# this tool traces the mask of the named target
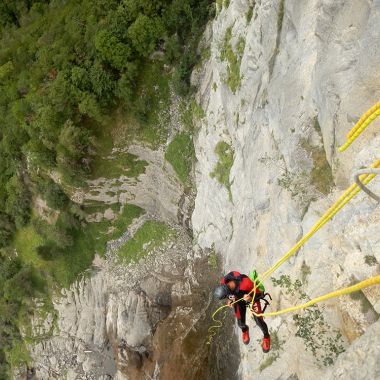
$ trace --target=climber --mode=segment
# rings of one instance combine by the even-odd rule
[[[249,328],[246,324],[246,308],[252,300],[252,296],[250,295],[255,285],[249,277],[236,271],[230,272],[222,278],[219,286],[215,289],[214,294],[216,298],[220,300],[228,298],[227,304],[230,308],[234,307],[238,325],[241,328],[242,332],[243,343],[247,345],[250,341],[249,332]],[[262,342],[262,347],[264,354],[270,351],[270,336],[268,330],[267,324],[264,322],[263,317],[258,317],[254,316],[255,321],[263,333],[264,335]],[[264,295],[262,291],[257,287],[255,299],[253,305],[254,312],[258,314],[262,312],[261,308],[260,299],[263,299]],[[244,299],[232,305],[232,302],[241,298]]]

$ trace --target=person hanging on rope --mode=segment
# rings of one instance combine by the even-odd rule
[[[227,305],[234,308],[238,326],[241,327],[243,343],[247,345],[250,341],[249,332],[249,328],[246,324],[246,310],[252,300],[254,285],[253,281],[248,276],[235,271],[231,271],[221,279],[220,285],[215,289],[214,294],[216,298],[220,300],[228,298]],[[263,333],[262,347],[264,354],[270,351],[270,337],[268,327],[263,318],[254,316],[255,321]],[[255,299],[253,305],[254,312],[258,314],[262,313],[260,300],[264,299],[264,293],[263,288],[257,287]],[[257,277],[256,271],[250,272],[250,277],[252,278],[251,274]],[[232,305],[232,303],[240,298],[244,299]]]

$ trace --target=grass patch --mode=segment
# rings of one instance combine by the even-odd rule
[[[137,262],[153,250],[163,245],[163,243],[174,237],[175,233],[173,229],[172,229],[164,223],[155,221],[146,221],[136,232],[134,236],[124,245],[119,250],[118,255],[125,263],[133,262]]]
[[[181,119],[186,131],[189,133],[194,134],[196,130],[195,122],[200,120],[204,118],[205,113],[201,106],[194,100],[189,101],[183,100],[180,105]]]
[[[255,1],[252,2],[254,3],[250,5],[246,14],[246,20],[247,24],[249,24],[251,20],[253,15],[253,11],[255,6]]]
[[[43,260],[39,256],[36,250],[36,248],[42,244],[43,240],[41,236],[35,231],[31,225],[17,230],[14,236],[13,245],[17,252],[20,256],[23,262],[27,264],[32,264],[38,268],[44,266]]]
[[[139,160],[137,156],[127,152],[113,152],[114,147],[119,144],[124,146],[129,143],[125,138],[120,136],[120,116],[117,111],[115,111],[109,121],[100,126],[97,126],[94,132],[95,134],[95,146],[96,154],[90,163],[91,169],[88,179],[95,179],[103,177],[108,179],[117,178],[123,175],[134,178],[145,172],[145,167],[147,166],[147,162],[143,160]],[[115,118],[117,121],[115,124]]]
[[[277,27],[278,33],[282,30],[282,26],[284,18],[285,10],[285,0],[281,0],[279,5],[279,9],[277,17]]]
[[[143,213],[143,209],[135,205],[125,204],[122,211],[118,218],[111,224],[114,228],[114,229],[111,236],[113,240],[114,239],[118,238],[117,237],[121,236],[122,233],[125,232],[134,219],[140,217]]]
[[[326,158],[326,154],[323,147],[315,147],[310,145],[306,139],[302,139],[301,144],[302,148],[306,150],[310,154],[313,161],[313,167],[310,174],[312,183],[316,190],[321,193],[325,195],[329,194],[334,184],[334,182],[331,167]]]
[[[122,175],[125,175],[132,178],[137,178],[141,174],[145,173],[145,169],[148,163],[144,160],[140,160],[134,155],[130,153],[126,152],[119,152],[114,154],[111,156],[102,157],[97,155],[94,161],[94,167],[91,174],[91,179],[96,179],[102,177],[110,179],[112,178],[116,178]]]
[[[265,369],[271,366],[276,359],[277,359],[276,355],[269,355],[259,366],[259,371],[261,372]]]
[[[231,43],[232,33],[232,27],[228,27],[226,31],[220,55],[221,60],[223,61],[227,60],[227,79],[226,81],[232,92],[235,94],[240,87],[241,83],[240,69],[242,56],[243,56],[245,45],[245,41],[244,37],[240,36],[237,43],[236,48],[236,53],[234,50]]]
[[[172,166],[178,177],[183,184],[186,185],[189,183],[189,176],[191,171],[192,163],[194,159],[195,155],[193,142],[192,138],[189,134],[185,133],[181,133],[177,135],[169,145],[165,154],[165,158]]]
[[[103,220],[97,223],[87,223],[83,225],[78,229],[72,231],[73,244],[62,252],[57,254],[52,260],[44,260],[37,252],[37,247],[44,244],[44,240],[35,230],[32,225],[26,227],[17,231],[15,235],[13,244],[24,263],[33,265],[37,269],[43,273],[49,285],[49,288],[53,288],[56,283],[60,286],[67,287],[76,279],[78,275],[90,267],[95,254],[104,255],[107,241],[118,238],[125,231],[135,218],[139,217],[143,213],[142,209],[136,206],[127,204],[123,208],[121,214],[113,221]],[[112,233],[108,231],[113,227]],[[105,204],[105,208],[110,207]]]
[[[229,193],[230,200],[232,200],[231,185],[229,178],[231,169],[234,161],[234,152],[232,146],[221,140],[215,147],[215,152],[219,159],[217,164],[214,169],[210,174],[211,178],[217,179],[219,183],[225,186]]]
[[[22,341],[17,341],[12,347],[9,351],[5,351],[6,355],[7,362],[9,363],[11,370],[12,371],[16,369],[20,364],[21,363],[30,363],[31,359],[28,351],[24,342]]]
[[[128,127],[128,137],[135,140],[142,141],[155,150],[167,140],[170,120],[170,94],[169,81],[170,75],[164,71],[164,62],[155,61],[145,64],[138,78],[133,106],[131,110],[131,116],[127,119]]]
[[[208,259],[208,264],[212,270],[217,271],[219,267],[219,259],[214,250],[209,256]]]
[[[88,204],[84,206],[84,210],[87,214],[100,213],[104,213],[107,209],[111,208],[114,212],[119,212],[120,208],[120,203],[106,204],[104,202],[96,201],[91,201],[91,204]]]

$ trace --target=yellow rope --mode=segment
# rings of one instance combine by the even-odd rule
[[[360,282],[354,285],[335,291],[313,299],[303,304],[291,307],[274,312],[255,314],[257,316],[262,316],[269,317],[281,315],[290,312],[292,312],[309,307],[317,303],[336,297],[349,294],[360,290],[364,288],[378,284],[380,284],[380,275],[373,277]]]
[[[361,191],[360,187],[353,183],[343,194],[317,222],[309,231],[306,235],[305,235],[280,259],[268,270],[263,274],[261,280],[255,285],[258,286],[264,281],[279,267],[293,255],[297,252],[300,247],[304,245],[307,241],[335,215],[358,193]],[[377,174],[363,174],[360,178],[364,184],[368,184]],[[253,311],[254,298],[253,298],[250,305],[250,310],[253,315],[260,316]],[[376,168],[380,166],[380,158],[374,162],[371,167]]]
[[[266,279],[280,266],[286,261],[294,254],[322,227],[354,197],[360,190],[359,185],[353,184],[343,194],[317,222],[309,231],[306,235],[305,235],[280,259],[269,269],[262,275],[262,280],[257,285],[257,286]],[[373,174],[365,174],[360,177],[360,180],[365,184],[367,184],[377,175]],[[375,168],[380,167],[380,158],[370,167]]]
[[[301,238],[287,253],[262,275],[262,279],[257,278],[254,282],[254,289],[248,294],[253,297],[249,307],[252,314],[258,317],[264,316],[264,313],[254,313],[253,306],[258,286],[266,279],[279,267],[293,255],[321,228],[331,219],[362,189],[357,185],[353,183],[342,195],[313,226],[308,233]],[[285,309],[276,312],[266,313],[265,316],[275,316],[309,307],[319,302],[335,297],[351,293],[372,285],[380,284],[380,275],[363,281],[355,285],[338,290],[313,299],[303,304]],[[343,146],[339,148],[340,152],[344,151],[363,131],[368,125],[380,115],[380,101],[364,114],[348,134],[347,141]],[[207,344],[210,344],[218,328],[222,327],[222,321],[226,315],[226,311],[222,319],[215,318],[218,313],[229,306],[225,304],[216,310],[212,315],[213,325],[208,329],[209,333]],[[377,174],[364,174],[359,178],[363,184],[368,184]],[[370,167],[375,168],[380,167],[380,158]],[[243,297],[231,303],[230,307],[243,300]]]
[[[347,142],[339,148],[339,152],[342,152],[348,148],[352,143],[364,130],[368,125],[380,115],[380,102],[378,102],[362,116],[352,129],[350,131],[347,135]]]

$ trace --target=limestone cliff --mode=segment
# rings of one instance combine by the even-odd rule
[[[223,256],[225,272],[232,269],[246,272],[254,266],[263,272],[286,252],[313,224],[352,181],[351,175],[355,169],[368,166],[379,156],[379,122],[375,123],[343,154],[336,151],[345,140],[345,135],[362,114],[379,100],[380,1],[348,1],[316,0],[304,2],[287,0],[271,1],[234,0],[219,5],[219,12],[209,31],[211,55],[203,69],[193,74],[193,80],[200,88],[197,97],[206,114],[196,141],[197,162],[196,171],[197,195],[192,219],[194,234],[201,248],[214,247]],[[377,320],[380,309],[380,287],[374,287],[355,295],[334,299],[309,311],[268,320],[275,342],[272,353],[264,356],[256,340],[261,337],[258,329],[253,329],[253,342],[248,348],[241,346],[241,361],[237,377],[251,379],[263,376],[268,379],[358,378],[379,378],[380,372],[378,364],[380,339]],[[302,302],[303,296],[312,298],[379,273],[380,248],[379,243],[380,212],[376,203],[361,193],[317,234],[290,260],[274,274],[274,282],[268,280],[267,289],[275,296],[272,309],[278,309]],[[213,174],[221,159],[216,145],[221,141],[227,143],[233,153],[233,161],[227,185],[217,181]],[[296,290],[300,281],[302,291]],[[371,185],[378,188],[378,180]]]
[[[336,150],[345,141],[345,135],[362,114],[380,99],[380,0],[231,0],[217,1],[217,16],[210,22],[200,46],[205,60],[193,73],[192,80],[197,89],[195,96],[205,116],[198,122],[194,142],[196,152],[195,177],[196,197],[181,187],[161,153],[135,146],[133,152],[150,163],[145,174],[132,183],[125,183],[124,201],[132,201],[149,212],[141,218],[158,218],[169,222],[177,232],[177,237],[135,265],[124,266],[115,260],[113,249],[133,236],[143,219],[135,220],[120,241],[111,242],[105,259],[95,259],[93,271],[54,299],[55,312],[44,321],[34,321],[34,341],[29,346],[36,378],[101,379],[259,379],[321,379],[380,379],[380,320],[380,288],[374,286],[354,295],[332,300],[304,312],[268,319],[272,338],[272,351],[265,355],[259,346],[260,332],[252,323],[251,345],[242,346],[233,318],[228,318],[209,349],[205,344],[210,313],[217,306],[211,302],[210,291],[223,271],[235,269],[245,273],[255,266],[261,272],[267,269],[303,235],[351,182],[354,170],[369,166],[380,154],[379,121],[375,122],[344,154]],[[273,297],[271,310],[280,309],[378,274],[380,270],[380,208],[364,194],[360,194],[264,284]],[[103,195],[108,193],[97,182],[92,184]],[[222,267],[217,268],[214,252],[221,258]],[[375,179],[371,187],[378,190],[380,181]]]

